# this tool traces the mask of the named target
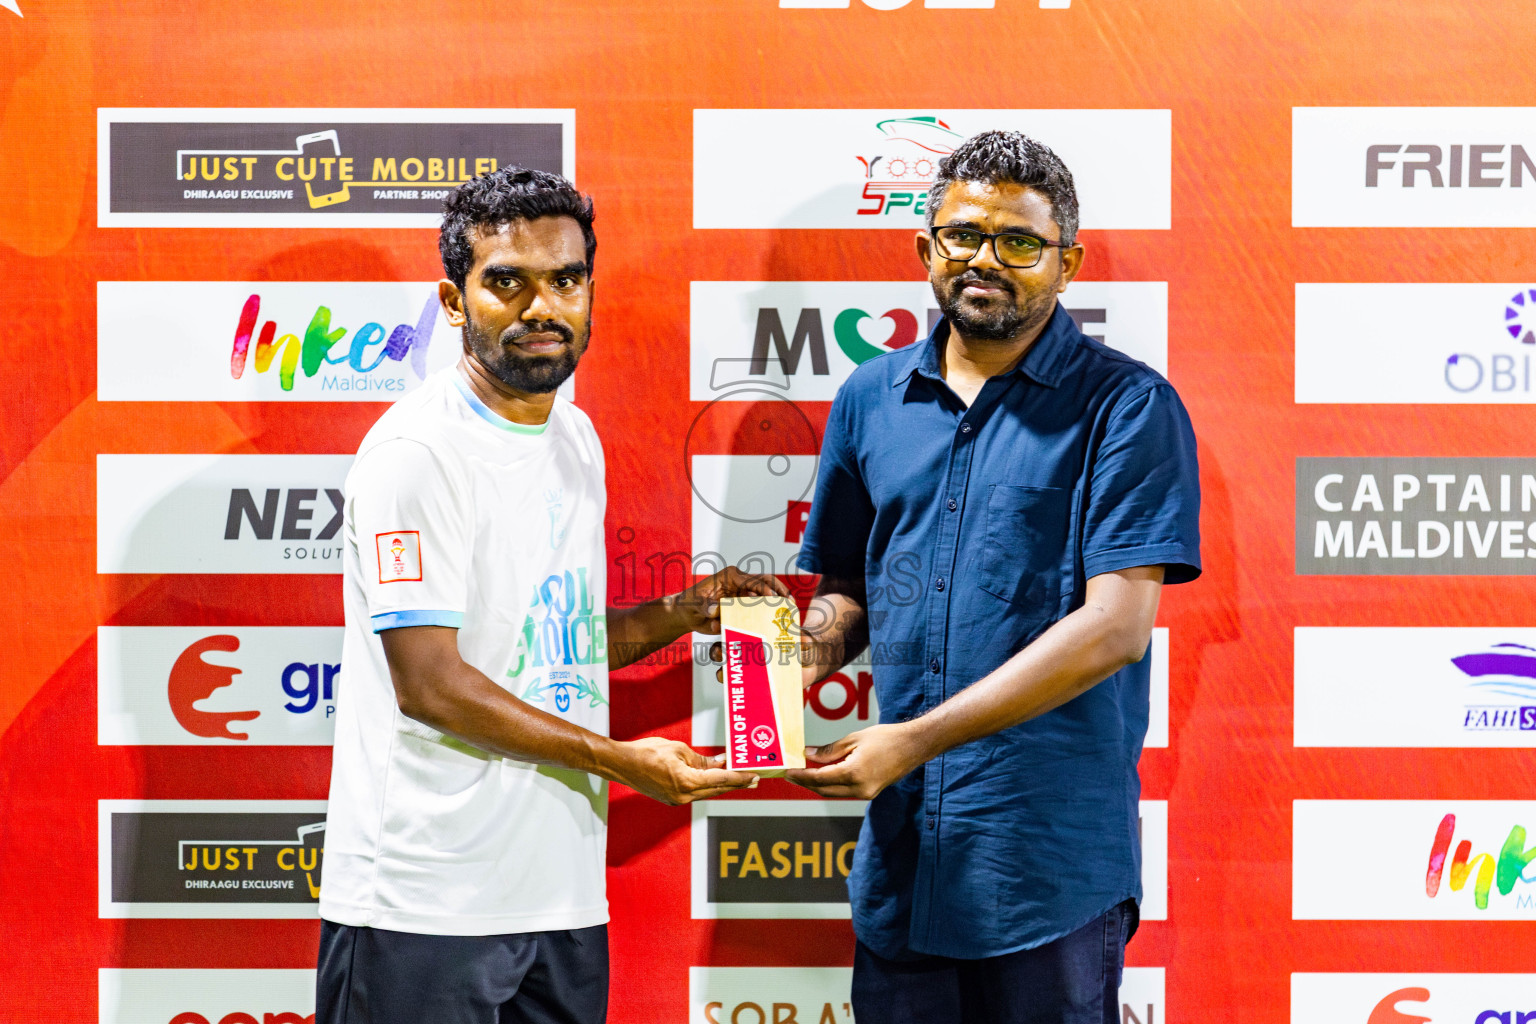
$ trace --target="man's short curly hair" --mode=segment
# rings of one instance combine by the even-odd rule
[[[973,136],[940,161],[936,177],[928,193],[925,219],[930,227],[950,185],[957,181],[975,181],[993,185],[1007,183],[1026,186],[1038,192],[1048,200],[1061,233],[1060,242],[1074,244],[1079,221],[1078,204],[1072,174],[1058,156],[1047,146],[1017,131],[989,130]]]
[[[593,229],[594,212],[591,198],[580,192],[565,177],[551,172],[508,166],[476,177],[454,189],[445,201],[439,248],[445,274],[462,291],[473,263],[473,231],[482,225],[497,226],[515,221],[551,216],[567,216],[576,220],[582,229],[589,274],[595,257],[596,239]]]

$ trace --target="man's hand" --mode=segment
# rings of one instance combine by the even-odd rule
[[[777,576],[748,574],[733,566],[728,567],[671,597],[675,608],[685,616],[691,631],[709,634],[721,633],[719,602],[723,597],[768,596],[791,597],[790,590]]]
[[[682,591],[633,607],[609,607],[607,611],[609,668],[615,670],[636,662],[689,632],[720,633],[719,602],[722,597],[789,595],[788,588],[774,576],[747,574],[734,567],[727,568]]]
[[[1163,566],[1141,566],[1105,573],[1088,579],[1084,605],[1061,620],[995,670],[921,717],[897,724],[874,726],[807,753],[809,758],[827,767],[786,772],[787,779],[826,796],[868,799],[921,764],[949,750],[1022,723],[1069,702],[1114,673],[1144,658],[1156,613],[1164,572]]]
[[[870,799],[926,761],[928,757],[908,723],[877,725],[852,733],[832,743],[816,748],[807,748],[807,760],[825,766],[786,771],[783,778],[813,791],[824,797]]]
[[[865,581],[862,576],[852,577],[823,574],[818,583],[816,594],[805,613],[801,641],[802,686],[807,688],[853,661],[868,644]]]
[[[621,755],[609,774],[614,779],[647,796],[667,804],[682,805],[741,788],[755,788],[760,778],[755,774],[725,770],[719,766],[720,760],[707,758],[683,743],[655,736],[618,744]]]

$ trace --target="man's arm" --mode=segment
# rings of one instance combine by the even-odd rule
[[[652,737],[625,743],[604,737],[528,705],[463,660],[457,646],[457,629],[443,626],[414,626],[380,631],[400,710],[405,716],[485,751],[521,761],[570,768],[624,784],[648,796],[670,804],[684,804],[756,783],[756,775],[721,769],[683,743]]]
[[[1156,614],[1164,572],[1161,566],[1145,566],[1101,574],[1087,581],[1084,606],[1065,617],[1003,665],[921,717],[902,723],[873,726],[811,751],[808,758],[826,766],[788,771],[784,777],[825,796],[869,799],[913,769],[952,748],[1025,722],[1068,702],[1117,671],[1144,658]]]
[[[751,596],[790,596],[788,589],[778,578],[770,575],[748,575],[731,565],[721,571],[680,592],[629,608],[608,607],[607,611],[609,668],[615,670],[638,661],[689,632],[720,634],[719,600],[724,597]]]

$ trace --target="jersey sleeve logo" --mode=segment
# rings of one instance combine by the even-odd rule
[[[380,583],[408,581],[423,581],[419,531],[393,531],[376,534]]]

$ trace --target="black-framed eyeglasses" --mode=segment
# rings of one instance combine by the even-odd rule
[[[1014,232],[988,233],[962,226],[937,226],[929,229],[938,253],[946,259],[959,262],[967,262],[974,258],[988,240],[992,241],[994,254],[999,263],[1010,268],[1027,269],[1037,265],[1046,247],[1068,248],[1071,244],[1050,241],[1028,233]]]

